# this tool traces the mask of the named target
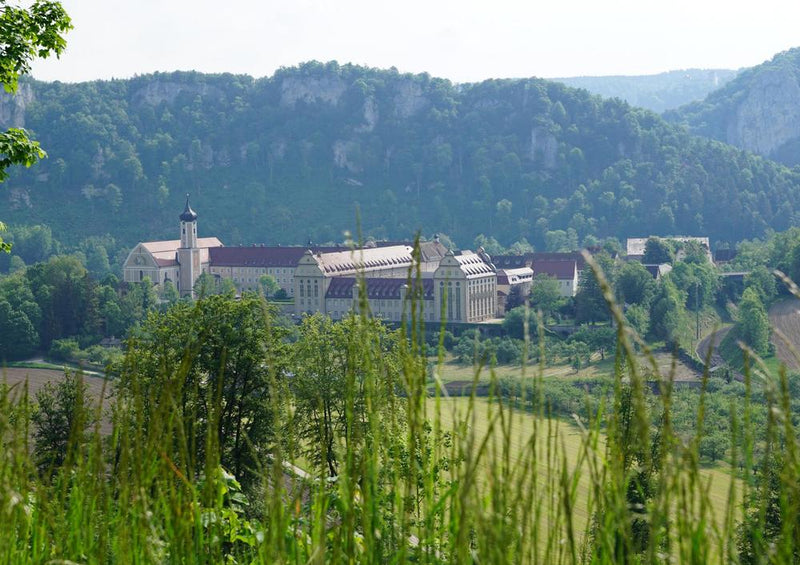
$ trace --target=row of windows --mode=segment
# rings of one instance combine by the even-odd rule
[[[373,312],[374,318],[395,321],[400,321],[402,318],[402,313],[398,312]],[[348,311],[334,311],[330,314],[332,319],[339,319],[349,314],[352,310]],[[423,314],[423,320],[434,321],[434,313]]]
[[[461,297],[460,282],[455,282],[455,290],[453,290],[453,283],[448,280],[447,285],[446,299],[447,303],[446,308],[446,316],[448,320],[453,320],[457,321],[461,319]],[[445,292],[445,285],[443,281],[440,281],[440,295],[444,300]]]
[[[259,279],[256,277],[235,276],[239,273],[236,273],[230,277],[234,282],[243,284],[248,283],[258,283]],[[274,278],[278,284],[283,287],[292,281],[291,279],[279,277]],[[210,272],[225,277],[226,274],[224,269],[216,269],[212,268]],[[289,288],[288,292],[293,294],[293,288]]]
[[[230,273],[242,275],[251,274],[260,274],[281,275],[292,274],[292,269],[280,268],[266,268],[244,267],[212,267],[212,271],[217,273],[224,274],[226,270]]]
[[[298,279],[299,292],[299,296],[302,297],[307,296],[310,298],[312,295],[312,284],[311,279],[303,280],[305,279]],[[313,295],[315,298],[319,298],[319,287],[318,280],[314,278],[313,283]]]
[[[494,305],[492,300],[486,296],[482,298],[474,298],[470,300],[470,310],[469,319],[481,318],[480,319],[494,315]]]
[[[469,281],[468,284],[471,290],[475,292],[496,292],[496,283],[493,279],[485,278],[484,279],[480,279]]]

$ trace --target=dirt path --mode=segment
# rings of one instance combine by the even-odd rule
[[[672,378],[674,382],[699,382],[702,377],[702,372],[697,371],[679,359],[674,357],[673,353],[661,350],[653,352],[653,357],[658,368],[659,374],[662,378],[668,378],[672,372]],[[646,370],[651,369],[651,363],[642,356],[640,363],[641,367]],[[674,364],[674,374],[673,371],[673,362]]]
[[[780,361],[784,363],[789,370],[796,371],[800,370],[800,362],[797,357],[800,353],[800,300],[790,298],[776,303],[770,308],[769,313],[770,322],[773,328],[783,333],[789,343],[785,343],[781,338],[774,334],[772,338],[776,351],[776,355]]]
[[[719,353],[719,346],[733,326],[724,326],[714,333],[708,335],[700,341],[696,349],[696,353],[699,359],[705,361],[709,348],[712,348],[710,367],[712,369],[726,364],[724,359]]]

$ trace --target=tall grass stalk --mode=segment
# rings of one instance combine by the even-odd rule
[[[372,325],[362,279],[360,312],[341,355],[345,358],[344,431],[335,447],[340,463],[337,476],[302,457],[308,441],[293,433],[294,409],[290,374],[281,349],[263,351],[263,365],[270,368],[269,406],[275,436],[257,461],[256,481],[244,491],[223,467],[219,430],[223,403],[221,388],[209,387],[206,394],[189,374],[205,340],[203,328],[195,328],[175,363],[161,365],[155,389],[132,354],[120,370],[126,386],[116,388],[110,405],[84,405],[100,417],[88,436],[72,433],[65,463],[45,474],[35,467],[31,443],[31,399],[24,384],[0,389],[0,563],[540,563],[545,564],[604,563],[797,563],[800,552],[800,453],[786,372],[771,376],[750,352],[745,359],[745,397],[731,399],[730,489],[721,508],[710,500],[710,479],[700,460],[708,371],[704,372],[693,439],[678,436],[671,421],[675,368],[662,375],[651,355],[647,373],[658,380],[655,401],[638,360],[648,347],[630,328],[606,280],[597,272],[618,336],[613,386],[599,402],[587,395],[584,411],[565,421],[552,414],[544,395],[544,329],[525,327],[525,355],[515,393],[501,395],[493,367],[477,362],[470,395],[458,401],[448,398],[440,378],[444,360],[442,331],[433,375],[428,374],[421,272],[409,272],[406,312],[397,351],[387,355],[385,336]],[[756,391],[767,407],[767,429],[755,429],[752,414]],[[540,347],[538,368],[527,365],[528,347]],[[488,373],[489,398],[477,397],[477,383]],[[196,431],[201,424],[206,433],[199,446]],[[100,421],[111,422],[111,433],[103,433]]]

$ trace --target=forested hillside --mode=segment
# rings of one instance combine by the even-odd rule
[[[147,75],[125,80],[73,84],[29,82],[0,108],[5,123],[24,124],[49,152],[49,158],[31,169],[15,171],[0,194],[1,217],[10,224],[39,223],[51,225],[54,236],[69,244],[91,235],[111,234],[122,244],[174,236],[185,192],[201,215],[201,234],[218,236],[227,244],[258,242],[288,243],[337,241],[356,225],[357,205],[366,236],[406,239],[421,227],[425,235],[443,232],[465,247],[479,234],[493,235],[505,245],[524,238],[539,247],[571,247],[595,237],[685,233],[732,241],[761,235],[766,228],[786,229],[800,209],[800,173],[718,142],[693,137],[650,112],[543,80],[495,80],[459,86],[442,79],[346,65],[310,63],[258,80],[243,76],[184,73]]]
[[[777,54],[773,59],[762,64],[745,70],[722,88],[711,93],[705,100],[693,103],[665,115],[671,121],[686,123],[694,133],[716,139],[771,158],[792,166],[800,163],[800,47]]]
[[[651,75],[609,76],[585,76],[550,79],[574,88],[584,88],[595,94],[610,98],[618,97],[632,105],[645,108],[659,113],[704,99],[711,92],[721,87],[737,75],[738,71],[727,69],[685,69],[665,72]]]

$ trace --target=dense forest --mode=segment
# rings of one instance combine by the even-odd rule
[[[495,80],[460,86],[438,78],[331,63],[308,63],[298,68],[282,69],[270,78],[182,73],[148,75],[131,79],[75,84],[26,82],[14,100],[7,99],[0,110],[7,123],[24,124],[48,151],[50,157],[28,170],[15,170],[0,195],[3,219],[11,225],[48,224],[57,239],[74,246],[88,237],[112,235],[122,247],[142,240],[175,237],[176,214],[187,191],[202,217],[201,232],[218,236],[227,244],[258,242],[286,243],[340,241],[356,224],[357,209],[365,235],[380,238],[408,238],[419,228],[427,235],[445,233],[462,246],[470,246],[478,234],[494,235],[504,246],[524,239],[538,248],[572,247],[606,237],[680,233],[709,235],[715,242],[757,237],[768,229],[783,230],[794,222],[800,207],[800,173],[721,143],[694,137],[651,112],[543,80]]]

